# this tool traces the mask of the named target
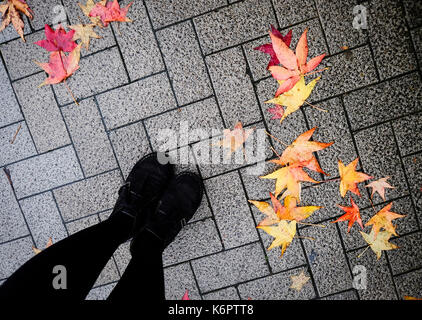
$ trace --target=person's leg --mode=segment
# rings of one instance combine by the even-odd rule
[[[196,175],[192,173],[181,173],[172,180],[159,202],[155,211],[151,211],[148,217],[144,228],[133,239],[130,248],[132,258],[122,277],[108,298],[110,302],[125,301],[161,301],[165,300],[163,267],[162,262],[162,253],[167,246],[171,243],[183,227],[192,217],[200,205],[203,194],[202,183],[201,179]]]
[[[112,219],[107,220],[89,228],[83,230],[53,245],[35,256],[14,273],[0,288],[0,300],[7,299],[15,299],[42,300],[47,301],[57,299],[65,299],[69,301],[83,300],[89,292],[99,275],[117,247],[126,240],[133,224],[133,219],[128,216],[117,216]],[[61,283],[67,289],[55,289],[52,282],[55,277],[66,281]],[[63,266],[67,272],[58,274],[53,273],[55,266]]]

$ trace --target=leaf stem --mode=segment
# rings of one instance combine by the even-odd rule
[[[323,109],[316,106],[312,104],[305,100],[304,102],[314,108],[320,111],[324,112],[328,112],[328,110]]]
[[[13,144],[15,141],[17,136],[21,129],[22,125],[20,124],[15,133],[11,141],[10,140],[10,144]]]
[[[304,75],[307,76],[320,72],[324,71],[329,69],[329,67],[325,67],[325,68],[314,71],[306,74]]]
[[[326,226],[321,224],[315,224],[309,223],[299,222],[299,221],[296,223],[304,225],[315,226],[323,228],[326,228]]]
[[[359,258],[370,248],[370,247],[371,246],[367,246],[364,250],[365,251],[363,251],[356,257]]]
[[[295,236],[298,238],[302,239],[315,240],[315,238],[303,236]]]
[[[73,94],[66,81],[66,78],[64,81],[65,86],[70,94],[72,98],[75,103],[75,104],[79,106],[79,104],[75,98]]]
[[[375,215],[377,212],[375,208],[371,198],[369,198],[369,200],[371,204],[373,211],[374,209]]]
[[[276,137],[269,133],[270,132],[265,131],[266,134],[280,143],[286,147],[288,147],[288,145]]]

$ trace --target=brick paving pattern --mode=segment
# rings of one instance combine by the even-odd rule
[[[51,236],[55,242],[107,218],[117,197],[117,191],[134,163],[141,157],[158,148],[158,131],[164,128],[178,129],[181,121],[190,121],[191,127],[228,128],[240,120],[247,127],[265,128],[288,143],[301,133],[315,126],[319,127],[313,138],[319,141],[336,141],[333,146],[317,154],[321,165],[334,178],[338,175],[337,158],[347,163],[359,156],[359,169],[378,178],[391,175],[390,183],[397,188],[387,191],[387,201],[394,201],[393,210],[408,216],[397,222],[399,238],[393,240],[401,249],[385,252],[379,262],[371,251],[357,258],[365,245],[357,231],[347,234],[345,224],[328,224],[343,214],[335,204],[347,205],[349,198],[341,199],[336,182],[303,189],[303,204],[324,205],[308,222],[327,224],[327,229],[300,226],[298,233],[316,240],[295,239],[281,260],[279,248],[267,252],[272,237],[254,227],[263,216],[247,200],[267,200],[274,183],[250,175],[245,165],[187,165],[203,177],[206,191],[202,204],[195,216],[163,254],[167,299],[180,299],[187,288],[192,299],[400,299],[405,295],[422,297],[422,201],[419,189],[422,185],[422,94],[421,77],[422,55],[422,2],[415,0],[370,0],[366,1],[296,0],[135,0],[128,14],[135,22],[99,30],[104,39],[92,41],[90,52],[83,52],[79,70],[67,81],[81,104],[76,107],[63,84],[36,88],[46,76],[32,61],[45,61],[47,56],[34,42],[44,37],[43,26],[57,22],[55,7],[60,5],[68,24],[88,21],[73,0],[27,0],[36,15],[33,21],[25,20],[25,44],[9,26],[0,36],[0,284],[33,255],[32,246],[43,248]],[[293,47],[304,28],[309,27],[310,56],[327,52],[323,65],[330,67],[310,97],[310,102],[331,111],[327,114],[305,106],[282,122],[272,121],[263,102],[272,97],[276,84],[267,71],[268,56],[252,49],[270,40],[266,33],[271,23],[284,33],[293,28]],[[125,243],[115,252],[87,298],[105,299],[123,273],[130,258],[129,244]],[[353,7],[361,2],[367,7],[369,29],[357,30],[352,27]],[[368,289],[353,288],[353,270],[359,264],[368,269]],[[364,196],[357,200],[364,222],[373,214],[366,188],[360,188]],[[312,279],[299,292],[290,288],[290,277],[303,271]],[[211,141],[198,139],[180,146],[191,157],[198,157],[202,145]],[[10,169],[14,190],[9,183],[2,168]],[[20,125],[21,129],[13,146],[9,141]],[[269,138],[267,159],[272,157],[270,145],[278,146]],[[376,197],[375,208],[386,204]],[[266,173],[275,168],[267,163]]]

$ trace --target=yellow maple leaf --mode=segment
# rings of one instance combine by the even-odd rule
[[[340,193],[343,198],[348,191],[352,191],[351,192],[356,194],[356,195],[360,196],[360,193],[356,183],[359,183],[374,178],[364,173],[358,172],[357,173],[356,168],[359,158],[354,159],[349,165],[345,166],[339,159],[338,162],[338,166],[340,177],[341,182],[340,183]]]
[[[36,256],[36,254],[38,254],[44,250],[42,250],[37,248],[33,246],[32,248]],[[44,249],[46,249],[52,245],[53,243],[51,236],[48,240],[47,245],[46,243],[46,248]]]
[[[381,257],[382,253],[382,251],[388,250],[392,250],[398,248],[395,244],[388,242],[392,234],[386,231],[383,231],[379,232],[377,236],[375,235],[374,230],[373,228],[370,233],[371,234],[367,234],[361,231],[359,231],[362,236],[376,255],[378,261]]]
[[[81,3],[78,3],[79,6],[85,15],[91,20],[92,24],[93,24],[102,28],[103,26],[100,17],[90,17],[89,14],[96,4],[93,0],[87,0],[86,5],[82,5]],[[106,5],[107,0],[103,0],[99,2],[98,3],[104,6]]]
[[[288,115],[294,112],[299,109],[310,95],[318,80],[320,80],[320,77],[316,78],[306,85],[305,80],[303,74],[299,80],[292,89],[275,98],[265,102],[266,103],[270,103],[278,105],[286,106],[287,107],[283,115],[280,120],[280,122],[284,120]]]
[[[296,221],[289,222],[285,220],[281,220],[276,226],[258,226],[258,228],[263,230],[270,235],[275,238],[272,243],[268,248],[268,251],[276,247],[280,246],[282,247],[281,256],[282,256],[287,248],[291,243],[296,233]]]
[[[390,233],[397,236],[397,234],[395,230],[395,226],[392,224],[392,220],[399,218],[405,217],[405,215],[401,215],[390,211],[392,206],[392,202],[387,205],[374,215],[364,226],[368,226],[373,225],[372,229],[374,232],[376,238],[378,234],[378,233],[382,228],[389,232]]]
[[[82,46],[86,48],[86,50],[89,50],[90,38],[94,38],[98,39],[102,38],[102,37],[95,33],[94,29],[95,25],[93,24],[89,24],[85,25],[83,24],[79,24],[77,25],[73,25],[69,26],[70,29],[75,30],[75,35],[74,33],[73,41],[79,40],[80,38]]]
[[[311,278],[305,275],[303,269],[299,275],[294,275],[290,277],[292,282],[290,288],[294,289],[298,291],[301,291],[303,287],[310,279]]]

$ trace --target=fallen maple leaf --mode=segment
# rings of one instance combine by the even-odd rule
[[[347,213],[343,215],[336,220],[331,222],[334,223],[341,221],[349,221],[348,223],[348,227],[347,232],[349,233],[351,228],[356,221],[361,227],[363,231],[363,226],[360,214],[359,208],[353,200],[353,198],[350,198],[352,207],[346,207],[338,205],[340,208],[346,212]]]
[[[377,260],[381,259],[382,251],[387,250],[392,250],[397,248],[399,247],[394,244],[388,242],[392,234],[386,231],[378,232],[380,233],[376,236],[375,237],[374,230],[373,228],[370,233],[371,234],[367,234],[361,231],[359,231],[364,239],[368,244],[371,249],[375,252],[377,256]]]
[[[233,130],[227,129],[223,129],[223,138],[219,142],[214,145],[218,146],[222,146],[222,147],[230,150],[229,156],[240,148],[243,148],[244,143],[246,142],[250,135],[253,131],[253,129],[243,129],[243,126],[241,122],[239,122],[235,125]]]
[[[303,181],[316,183],[320,183],[312,179],[304,170],[303,172],[303,167],[309,164],[306,162],[298,162],[284,167],[277,170],[272,173],[265,176],[261,176],[260,178],[265,179],[276,179],[276,183],[275,194],[276,198],[286,187],[289,192],[289,194],[297,199],[300,199],[300,182]]]
[[[90,17],[99,17],[105,27],[108,26],[109,22],[115,22],[113,21],[124,22],[132,22],[132,20],[126,17],[129,9],[133,2],[129,3],[125,8],[121,8],[117,0],[112,1],[114,2],[108,2],[105,7],[102,3],[97,3],[91,10],[89,14]]]
[[[272,204],[272,206],[266,202],[263,201],[247,200],[251,203],[256,206],[258,210],[266,215],[266,218],[259,223],[258,226],[267,226],[275,224],[279,222],[280,220],[279,216],[279,212],[282,210],[282,206],[275,196],[270,192],[270,196]]]
[[[348,190],[360,197],[360,193],[357,184],[367,180],[374,178],[364,173],[359,172],[355,171],[359,158],[354,159],[349,165],[345,166],[339,159],[338,161],[338,165],[340,177],[340,193],[343,198]]]
[[[409,296],[404,296],[403,299],[406,300],[422,300],[422,298],[420,298]]]
[[[299,275],[294,275],[290,277],[292,282],[290,288],[294,289],[298,291],[301,291],[303,287],[310,279],[311,278],[305,275],[303,269]]]
[[[284,108],[280,105],[276,105],[276,106],[272,108],[268,108],[268,112],[272,114],[274,116],[270,119],[272,120],[281,119],[283,117],[284,113]]]
[[[272,43],[268,43],[254,48],[254,50],[257,50],[270,55],[271,59],[267,67],[268,70],[271,66],[274,66],[280,64],[279,60],[274,50],[273,45]],[[271,26],[271,31],[274,36],[274,37],[278,37],[280,39],[288,46],[290,46],[291,41],[292,37],[292,30],[289,30],[285,37],[272,25]]]
[[[275,247],[282,246],[281,257],[282,257],[287,248],[291,243],[296,233],[296,221],[289,222],[285,220],[281,220],[276,226],[260,226],[256,227],[263,230],[270,235],[275,238],[272,243],[268,248],[269,251]]]
[[[28,17],[28,18],[33,19],[33,13],[32,11],[24,0],[7,0],[4,4],[0,5],[0,12],[2,15],[2,22],[0,26],[0,32],[2,31],[11,23],[20,36],[25,43],[24,32],[24,23],[21,18],[20,13],[22,13]]]
[[[305,29],[298,42],[296,48],[296,55],[284,41],[270,32],[270,35],[275,53],[279,61],[282,66],[271,66],[269,69],[275,79],[284,82],[279,82],[279,87],[276,93],[276,97],[283,93],[288,91],[294,87],[301,77],[315,69],[321,62],[325,55],[325,54],[316,57],[307,62],[308,51],[307,34],[308,29]]]
[[[364,226],[368,226],[373,225],[372,229],[374,233],[374,234],[376,238],[378,234],[380,230],[380,229],[384,229],[390,233],[397,236],[397,234],[395,230],[395,226],[392,224],[392,220],[400,218],[405,217],[405,215],[401,215],[390,211],[392,206],[392,203],[390,203],[387,205],[374,215]]]
[[[32,248],[35,254],[36,255],[43,251],[43,250],[37,248],[33,246]],[[45,249],[46,249],[52,245],[53,243],[52,238],[50,237],[46,245]]]
[[[187,288],[182,298],[182,300],[190,300],[188,293],[188,292]]]
[[[73,38],[74,41],[79,40],[80,38],[82,46],[87,50],[89,50],[90,38],[100,39],[102,37],[95,33],[94,29],[95,25],[93,24],[83,25],[85,24],[77,24],[79,25],[75,25],[69,26],[69,28],[75,31]]]
[[[89,15],[91,11],[96,5],[96,3],[92,0],[87,0],[86,5],[82,5],[81,3],[78,3],[79,6],[83,12],[91,21],[94,25],[101,27],[103,27],[103,25],[100,18],[98,17],[90,17]],[[107,1],[108,0],[103,0],[97,3],[101,4],[99,5],[105,6]]]
[[[70,52],[74,50],[77,46],[76,42],[73,41],[73,39],[75,32],[74,30],[67,32],[65,30],[60,24],[57,29],[53,30],[50,26],[46,24],[45,27],[45,33],[46,39],[41,40],[33,43],[40,46],[50,52],[61,51],[66,52]]]
[[[371,200],[375,192],[378,192],[382,199],[385,201],[385,188],[389,188],[391,189],[395,188],[385,181],[389,179],[389,177],[385,177],[378,180],[374,181],[370,183],[366,186],[367,188],[370,187],[372,188],[371,198]]]
[[[284,120],[288,115],[299,109],[310,95],[318,80],[320,80],[320,77],[314,79],[306,85],[305,81],[304,76],[300,76],[298,80],[295,84],[293,88],[281,95],[277,97],[267,101],[264,103],[272,103],[278,105],[285,106],[287,107],[283,115],[280,120],[280,122]]]
[[[55,51],[50,54],[50,58],[48,63],[40,63],[35,61],[49,76],[40,86],[51,84],[56,84],[64,81],[74,73],[79,67],[81,44],[80,44],[67,56],[61,51]]]
[[[321,168],[318,162],[313,153],[324,149],[332,145],[335,142],[325,143],[314,141],[309,141],[316,129],[315,127],[301,134],[292,144],[287,147],[279,158],[274,160],[270,160],[270,162],[283,166],[288,164],[292,164],[298,162],[302,162],[307,161],[308,163],[307,167],[311,170],[326,174]]]

